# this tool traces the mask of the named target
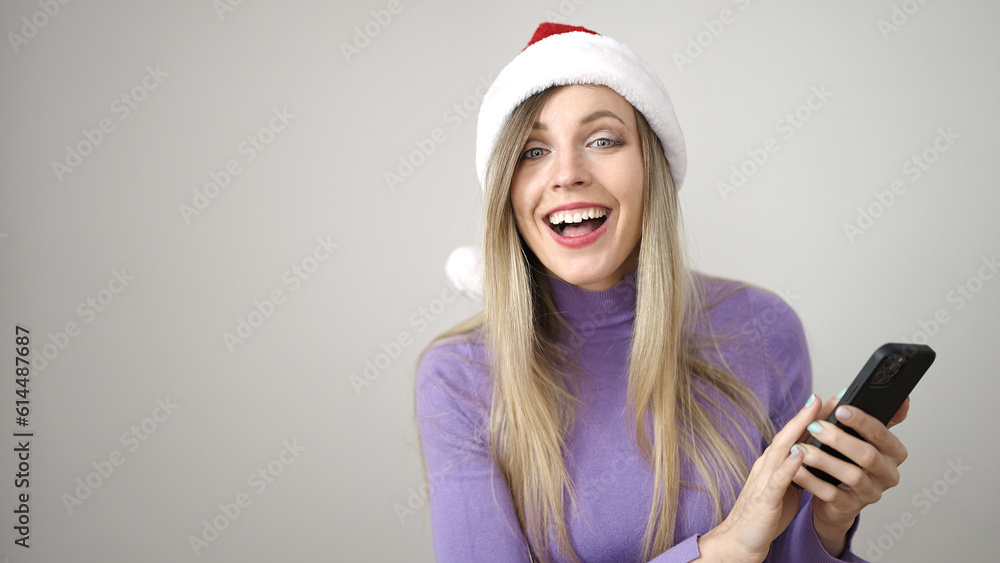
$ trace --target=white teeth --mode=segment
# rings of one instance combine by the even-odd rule
[[[605,217],[608,211],[605,207],[594,207],[592,208],[579,209],[568,211],[558,211],[549,215],[549,222],[554,225],[565,223],[579,223],[584,220]]]

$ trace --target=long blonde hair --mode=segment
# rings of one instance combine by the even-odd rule
[[[703,304],[684,257],[678,199],[660,142],[642,115],[636,110],[646,176],[643,221],[637,272],[637,309],[632,338],[628,387],[628,406],[638,445],[654,475],[654,487],[643,545],[646,559],[673,546],[681,478],[681,454],[694,463],[700,482],[683,484],[703,488],[713,498],[716,521],[720,521],[734,501],[750,469],[746,451],[756,451],[760,446],[745,428],[747,421],[767,440],[774,432],[757,396],[725,367],[708,362],[703,348],[716,346],[713,336],[695,338],[693,326]],[[534,554],[543,561],[549,561],[549,534],[554,535],[559,550],[567,561],[578,561],[566,531],[566,502],[575,507],[575,494],[564,460],[565,441],[578,402],[566,367],[574,364],[557,342],[562,330],[570,329],[554,308],[548,284],[518,233],[510,201],[510,186],[520,153],[540,109],[555,87],[530,97],[515,110],[502,132],[487,166],[485,219],[483,227],[483,313],[437,339],[480,331],[485,335],[493,386],[490,420],[491,449],[510,489],[522,529]],[[722,433],[722,427],[735,429],[735,436]],[[720,404],[711,393],[718,393],[726,404]]]

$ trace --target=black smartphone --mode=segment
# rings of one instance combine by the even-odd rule
[[[884,424],[888,423],[933,362],[937,354],[928,346],[915,344],[888,343],[877,349],[848,388],[838,404],[853,406],[878,419]],[[852,461],[839,452],[814,438],[810,444],[845,461]],[[839,485],[840,481],[821,470],[806,466],[813,474],[834,485]],[[856,432],[839,422],[836,418],[834,408],[827,420],[850,434],[860,438]]]

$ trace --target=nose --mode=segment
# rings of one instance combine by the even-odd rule
[[[580,151],[569,149],[557,152],[555,156],[552,183],[552,188],[575,188],[584,187],[590,184],[591,180],[587,158]]]

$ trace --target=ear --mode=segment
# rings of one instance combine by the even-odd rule
[[[473,246],[461,246],[452,251],[447,260],[445,268],[447,276],[458,291],[474,301],[482,301],[482,280],[483,272],[481,247]]]

